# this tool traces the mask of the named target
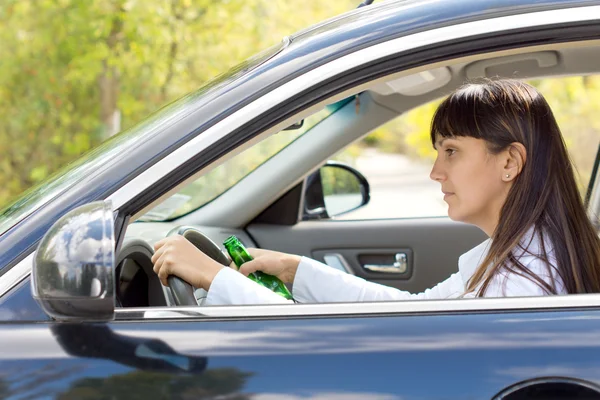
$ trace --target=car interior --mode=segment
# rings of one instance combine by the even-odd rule
[[[340,216],[312,218],[307,213],[307,191],[310,177],[333,156],[374,129],[412,109],[446,95],[467,81],[482,77],[508,77],[526,79],[555,76],[580,76],[600,73],[600,41],[593,41],[524,48],[466,57],[404,71],[354,88],[307,110],[277,126],[267,130],[254,140],[235,150],[237,155],[263,139],[280,131],[282,126],[292,124],[317,112],[326,105],[348,98],[353,98],[327,118],[309,129],[221,194],[201,207],[173,220],[166,221],[144,221],[144,214],[159,206],[192,181],[209,172],[207,168],[197,172],[194,177],[147,206],[132,218],[117,256],[117,289],[118,307],[151,307],[180,305],[170,289],[162,285],[152,270],[153,244],[170,234],[183,234],[199,248],[224,264],[230,264],[223,252],[222,242],[231,235],[236,235],[248,247],[257,247],[307,256],[368,280],[412,292],[420,292],[443,280],[456,271],[458,256],[487,238],[477,227],[455,222],[446,217],[354,220],[351,212]],[[597,227],[600,213],[600,179],[596,173],[590,184],[594,189],[589,194],[590,216]],[[404,268],[400,273],[386,273],[364,267],[373,264],[393,264],[397,254],[404,254]],[[230,154],[208,167],[212,169],[236,155]],[[196,291],[197,304],[202,305],[202,292]]]

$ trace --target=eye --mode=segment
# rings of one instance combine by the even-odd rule
[[[451,148],[447,148],[445,151],[448,156],[452,156],[456,151],[456,150]]]

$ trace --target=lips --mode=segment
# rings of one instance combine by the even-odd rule
[[[454,195],[454,194],[455,193],[451,192],[442,191],[444,195],[444,200],[445,200],[450,197]]]

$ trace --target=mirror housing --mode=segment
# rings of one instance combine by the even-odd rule
[[[112,208],[110,203],[101,201],[87,204],[70,211],[53,224],[40,242],[34,256],[31,287],[33,296],[48,315],[57,320],[84,320],[105,321],[114,319],[115,295],[114,275],[115,263],[115,245]]]
[[[365,177],[357,170],[346,164],[334,161],[328,161],[324,166],[306,178],[303,212],[303,220],[325,219],[349,212],[365,205],[370,201],[370,186]]]

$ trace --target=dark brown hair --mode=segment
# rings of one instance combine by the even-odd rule
[[[553,277],[551,269],[554,268],[562,280],[567,293],[587,293],[600,292],[600,240],[586,214],[582,199],[578,191],[573,170],[562,135],[550,107],[542,95],[532,86],[517,80],[487,80],[467,84],[453,93],[440,104],[432,120],[431,133],[432,145],[441,137],[471,137],[485,140],[489,154],[498,154],[515,142],[521,143],[526,149],[526,161],[521,173],[517,176],[500,213],[499,223],[492,235],[492,242],[487,256],[467,284],[466,293],[479,288],[477,296],[483,296],[492,279],[500,270],[526,277],[537,284],[549,294],[554,294],[558,291],[554,280],[547,281],[534,274],[518,260],[520,254],[528,249],[528,243],[523,243],[523,237],[531,228],[540,240],[540,254],[534,254],[548,265],[548,276]],[[556,265],[551,264],[545,243],[550,243],[553,248]]]

